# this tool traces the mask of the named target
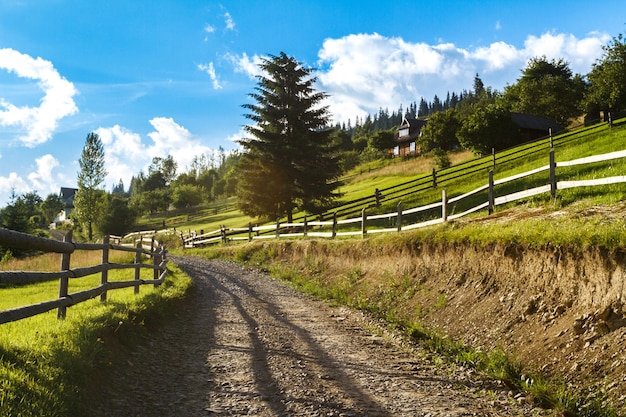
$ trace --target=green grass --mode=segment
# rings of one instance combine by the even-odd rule
[[[172,266],[164,284],[156,288],[146,285],[141,287],[140,295],[133,295],[133,288],[110,291],[106,303],[92,300],[68,308],[66,320],[57,320],[55,311],[11,323],[1,324],[0,341],[0,416],[69,416],[78,415],[78,407],[90,382],[89,376],[95,371],[111,366],[117,359],[115,353],[121,347],[131,345],[144,335],[149,327],[158,326],[158,322],[166,318],[167,311],[184,298],[192,282],[178,269]],[[58,280],[39,284],[0,289],[0,309],[46,300],[55,299],[58,292]],[[99,285],[99,275],[73,280],[70,284],[70,293]],[[132,271],[110,271],[110,280],[128,280],[133,276]]]

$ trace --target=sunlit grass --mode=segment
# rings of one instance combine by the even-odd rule
[[[107,301],[103,303],[97,298],[68,308],[66,319],[56,320],[56,310],[15,322],[0,325],[0,416],[63,416],[78,415],[78,408],[88,383],[90,374],[97,369],[109,367],[117,360],[114,353],[118,344],[131,345],[145,334],[145,325],[165,318],[168,310],[184,297],[191,285],[191,280],[175,267],[171,265],[169,274],[164,284],[156,288],[151,285],[141,286],[140,295],[135,295],[132,288],[108,291]],[[0,289],[0,310],[57,298],[58,294],[58,280],[18,287]],[[70,280],[70,293],[97,286],[100,282],[100,275]],[[109,280],[129,280],[134,278],[133,270],[109,271]],[[142,273],[143,278],[151,279],[152,270]]]

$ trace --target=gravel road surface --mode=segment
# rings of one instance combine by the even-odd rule
[[[210,261],[194,257],[171,257],[193,279],[195,288],[188,302],[147,342],[136,348],[123,368],[115,368],[102,377],[110,387],[88,405],[90,416],[175,416],[179,417],[224,416],[496,416],[543,415],[543,411],[534,409],[504,387],[480,380],[471,370],[443,365],[437,357],[408,344],[365,314],[342,307],[333,307],[302,294],[260,272],[227,261]]]

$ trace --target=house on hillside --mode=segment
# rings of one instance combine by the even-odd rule
[[[401,125],[399,126],[396,138],[397,145],[389,152],[395,157],[400,156],[400,157],[419,154],[420,151],[416,141],[418,137],[422,134],[421,129],[427,124],[427,120],[410,118],[403,117]]]
[[[59,196],[64,205],[64,209],[59,213],[55,219],[55,223],[61,223],[69,221],[71,218],[72,211],[74,210],[74,202],[75,194],[79,190],[75,188],[61,187]]]
[[[416,140],[422,135],[422,129],[427,123],[427,119],[417,119],[404,117],[396,135],[396,146],[388,152],[395,157],[402,157],[412,155],[420,155],[420,150]],[[527,142],[547,136],[551,133],[556,134],[565,130],[555,122],[546,118],[528,114],[516,113],[511,113],[512,120],[519,126],[521,143]]]
[[[516,113],[511,113],[512,120],[519,126],[522,143],[545,137],[550,135],[550,130],[553,134],[557,134],[565,129],[552,120],[545,118],[528,114]]]

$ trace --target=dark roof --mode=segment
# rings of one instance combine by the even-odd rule
[[[79,189],[66,187],[61,187],[60,192],[60,196],[62,201],[65,205],[66,208],[73,208],[73,202],[75,195],[78,190]]]
[[[406,127],[407,123],[410,129],[414,129],[416,128],[420,129],[426,125],[427,124],[427,120],[423,119],[405,118],[404,117],[401,127]]]
[[[408,118],[404,117],[402,123],[399,127],[398,130],[408,127],[409,129],[409,136],[398,137],[396,138],[398,143],[404,143],[402,142],[412,141],[419,137],[422,128],[427,124],[427,120],[423,119]]]
[[[552,120],[542,117],[528,114],[516,113],[510,113],[513,120],[521,129],[536,130],[544,131],[547,133],[551,127],[553,134],[563,131],[564,129]]]

